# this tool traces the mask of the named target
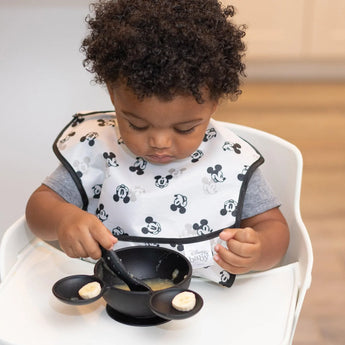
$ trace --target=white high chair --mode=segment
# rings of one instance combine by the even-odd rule
[[[302,157],[300,152],[295,146],[280,138],[262,131],[247,127],[228,123],[229,127],[240,136],[254,145],[265,158],[265,163],[261,168],[282,203],[281,209],[288,222],[290,230],[290,244],[288,250],[279,267],[265,272],[252,273],[238,276],[233,287],[229,289],[215,287],[209,283],[196,281],[192,287],[202,295],[205,301],[204,312],[183,321],[169,322],[162,326],[129,328],[112,320],[103,312],[104,306],[92,309],[85,309],[62,305],[51,297],[41,305],[29,304],[27,308],[32,308],[31,315],[35,323],[44,322],[47,330],[37,337],[41,337],[46,334],[49,344],[55,344],[52,339],[58,335],[57,343],[90,344],[94,343],[87,333],[89,327],[91,333],[93,327],[101,333],[108,332],[109,337],[113,332],[122,338],[128,336],[130,345],[136,338],[143,344],[160,344],[162,340],[167,345],[174,345],[182,341],[206,344],[217,341],[217,334],[223,330],[222,344],[227,340],[229,344],[244,345],[260,344],[265,345],[291,345],[306,292],[310,286],[313,257],[311,244],[308,233],[301,218],[299,205],[302,173]],[[67,270],[72,274],[77,274],[79,269],[92,273],[92,269],[84,262],[70,258],[36,238],[30,231],[23,216],[6,231],[0,244],[0,312],[2,303],[10,305],[11,290],[16,290],[20,273],[27,264],[32,272],[43,265],[36,262],[30,263],[28,253],[41,252],[43,264],[48,266],[40,278],[44,286],[47,274],[62,266],[60,274],[65,275]],[[33,333],[29,334],[24,343],[18,334],[11,333],[11,320],[3,331],[0,324],[0,343],[22,345],[38,344],[37,339],[30,339]],[[54,325],[49,324],[49,316],[54,317],[54,324],[60,325],[71,321],[76,329],[68,335],[71,342],[62,338],[62,332],[55,334]],[[262,324],[257,324],[255,329],[251,329],[250,320],[261,320]],[[27,291],[22,289],[23,301],[31,297]],[[52,276],[46,286],[57,280],[57,274]],[[103,337],[102,344],[108,344],[109,339]],[[23,282],[28,279],[24,270]],[[230,315],[236,308],[238,315]],[[271,309],[273,314],[267,316],[264,311],[270,312]],[[285,305],[280,308],[276,305],[280,302]],[[78,314],[75,322],[70,318]],[[258,315],[251,315],[254,309]],[[52,310],[47,311],[47,303]],[[39,324],[36,331],[41,332]],[[266,299],[268,303],[260,305]],[[264,296],[266,289],[269,296]],[[109,344],[115,340],[111,337]],[[246,337],[241,338],[242,332]],[[254,336],[247,335],[254,332]],[[45,294],[48,288],[44,287]],[[44,311],[35,311],[40,308]],[[237,332],[232,333],[231,328]],[[216,293],[217,297],[212,300]]]
[[[256,147],[265,159],[265,163],[260,167],[282,204],[280,208],[288,223],[290,231],[290,243],[286,254],[280,264],[282,266],[297,261],[300,273],[300,284],[298,292],[298,297],[294,314],[294,325],[291,331],[291,338],[290,343],[292,343],[293,337],[306,292],[309,288],[311,284],[311,277],[313,262],[313,254],[312,247],[309,235],[301,217],[300,210],[300,199],[303,165],[303,159],[301,153],[297,147],[283,139],[268,133],[252,128],[240,125],[229,123],[229,127],[238,135],[246,140]]]

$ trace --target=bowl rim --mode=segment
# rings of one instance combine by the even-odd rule
[[[170,248],[154,246],[135,245],[133,246],[129,246],[121,248],[114,250],[118,253],[127,251],[138,250],[152,250],[161,251],[169,253],[174,254],[182,258],[186,263],[188,267],[188,271],[182,280],[173,286],[162,290],[170,289],[179,288],[189,279],[191,279],[193,270],[190,262],[186,256],[179,252]],[[94,276],[98,279],[102,281],[105,286],[107,286],[108,290],[115,290],[120,292],[124,294],[134,294],[132,293],[141,294],[150,294],[155,291],[135,291],[120,289],[113,286],[108,285],[103,279],[98,276],[97,271],[98,267],[103,264],[102,258],[95,263],[94,272]]]

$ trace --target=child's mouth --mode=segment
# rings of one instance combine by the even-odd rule
[[[174,157],[170,155],[150,155],[146,156],[147,160],[152,163],[156,163],[165,164],[170,162],[174,160]]]

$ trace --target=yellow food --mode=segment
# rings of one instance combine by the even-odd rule
[[[154,291],[161,290],[174,286],[174,285],[173,281],[168,279],[155,278],[153,279],[148,279],[142,280]],[[128,286],[125,284],[116,284],[114,287],[119,289],[128,291],[130,290]]]
[[[89,299],[95,297],[99,295],[101,291],[101,285],[97,282],[90,282],[82,287],[78,292],[81,298],[85,299]]]
[[[195,307],[196,301],[196,299],[195,294],[189,291],[185,291],[178,294],[174,297],[172,301],[172,305],[176,310],[186,312],[191,310]]]

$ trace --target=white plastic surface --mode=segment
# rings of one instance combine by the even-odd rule
[[[19,253],[23,250],[34,237],[31,231],[27,228],[25,217],[21,216],[10,228],[8,228],[5,233],[1,240],[0,247],[0,282],[2,281],[11,269],[13,265],[17,262],[17,257]]]
[[[293,322],[293,312],[297,298],[298,284],[297,264],[293,264],[262,273],[244,276],[236,281],[233,287],[229,289],[198,279],[192,281],[191,287],[204,298],[204,306],[198,314],[186,320],[172,321],[158,326],[142,327],[129,326],[116,322],[108,316],[105,310],[105,301],[101,299],[90,305],[82,306],[73,306],[62,303],[53,296],[51,289],[54,283],[62,277],[73,274],[93,274],[93,265],[80,260],[68,258],[65,254],[36,239],[20,255],[17,263],[0,286],[0,344],[27,345],[75,345],[100,344],[104,345],[117,343],[126,344],[156,345],[198,344],[223,343],[241,345],[249,344],[276,345],[287,345]]]

